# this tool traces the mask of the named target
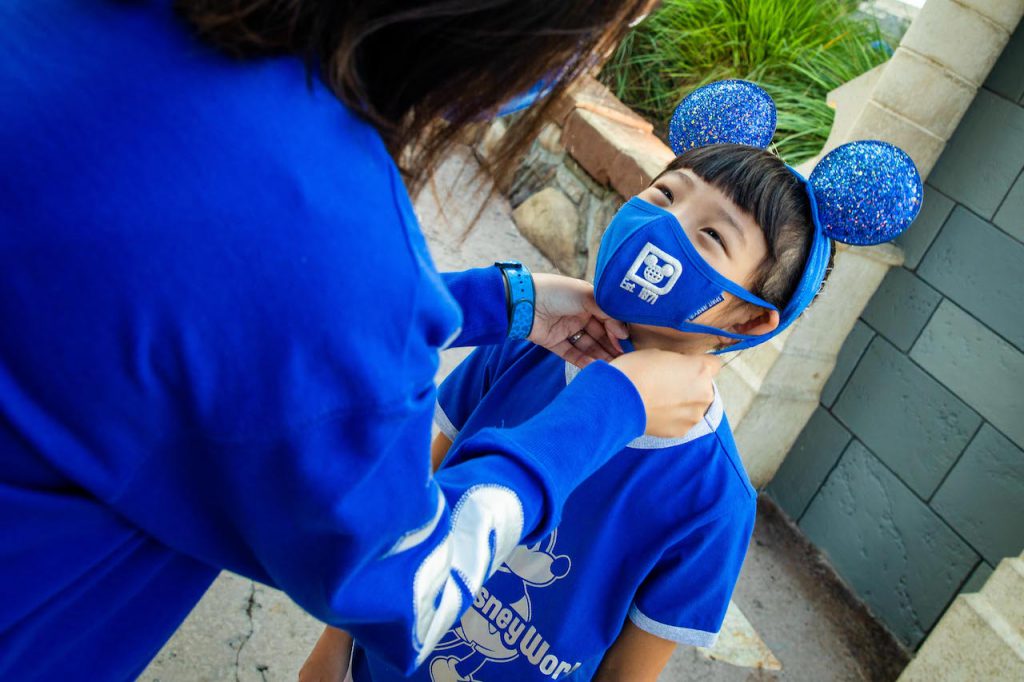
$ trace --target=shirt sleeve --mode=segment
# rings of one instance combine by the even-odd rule
[[[483,429],[453,448],[453,463],[432,477],[427,455],[435,392],[432,384],[395,409],[355,410],[333,414],[275,437],[241,442],[219,442],[197,437],[170,452],[147,457],[107,502],[123,516],[168,546],[198,559],[278,587],[318,619],[346,629],[369,650],[404,671],[411,672],[468,607],[485,580],[524,538],[543,537],[556,525],[568,494],[607,459],[593,453],[615,453],[644,428],[642,402],[625,375],[604,362],[588,367],[545,411],[514,429]],[[610,394],[633,395],[625,406],[598,397]],[[559,434],[574,433],[570,443]]]
[[[474,346],[500,343],[508,335],[508,314],[503,276],[497,267],[492,266],[459,272],[443,273],[441,277],[449,292],[462,310],[463,318],[462,328],[456,338],[449,343],[450,347]]]
[[[454,441],[474,410],[487,393],[498,372],[502,346],[493,345],[478,347],[455,368],[445,379],[439,387],[434,417],[434,423],[445,436]]]
[[[755,516],[755,501],[751,498],[737,503],[737,508],[697,529],[667,550],[638,590],[628,618],[639,628],[658,637],[679,643],[710,648],[717,640],[751,537]]]

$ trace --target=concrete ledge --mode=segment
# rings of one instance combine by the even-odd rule
[[[1011,29],[997,23],[972,7],[953,0],[929,0],[918,17],[910,26],[902,41],[901,46],[933,60],[977,86],[982,83],[998,57],[1009,37]],[[995,15],[1010,16],[1010,8],[996,12],[994,2],[973,2],[974,6],[987,5]],[[1007,1],[1007,5],[1019,3]]]
[[[989,19],[1010,33],[1012,32],[1024,14],[1024,4],[1017,0],[957,0],[961,4],[970,8]]]
[[[878,139],[892,143],[904,149],[912,158],[922,177],[926,177],[935,165],[944,148],[946,140],[919,125],[897,112],[871,101],[867,105],[849,133],[849,140],[864,139]]]
[[[1009,623],[1024,635],[1024,557],[1003,559],[983,587],[981,592]]]
[[[973,99],[976,91],[975,85],[931,60],[902,47],[896,51],[873,91],[873,99],[880,105],[893,111],[898,111],[904,117],[941,138],[948,139],[954,132],[961,118]]]
[[[993,682],[1018,682],[1024,678],[1024,637],[1004,619],[984,596],[977,594],[959,595],[943,617],[900,678],[898,682],[964,682],[970,680]]]

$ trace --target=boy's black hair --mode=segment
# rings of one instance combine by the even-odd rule
[[[753,217],[764,233],[768,247],[768,255],[755,272],[750,291],[782,310],[793,295],[803,271],[809,251],[814,227],[811,215],[810,201],[802,184],[779,157],[767,150],[739,144],[715,144],[686,151],[671,162],[663,172],[688,169],[709,184],[720,190],[738,207]],[[826,277],[831,270],[835,249],[833,245]]]

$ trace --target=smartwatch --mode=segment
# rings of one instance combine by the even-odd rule
[[[505,285],[508,320],[508,338],[514,340],[527,338],[531,332],[534,323],[535,301],[535,292],[532,275],[528,268],[519,261],[499,261],[494,264],[502,273]]]

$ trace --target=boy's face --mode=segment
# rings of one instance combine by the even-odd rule
[[[768,246],[763,231],[751,215],[741,210],[722,192],[698,177],[689,169],[665,172],[640,194],[639,198],[672,213],[696,250],[719,274],[749,289],[758,268],[768,255]],[[683,352],[703,352],[729,340],[708,335],[683,332],[665,327],[635,324],[630,326],[632,339],[636,348],[655,347]],[[697,323],[730,330],[738,325],[743,333],[767,333],[757,326],[756,312],[748,305],[734,305],[736,298],[726,292],[725,302],[710,309],[693,320]]]
[[[758,267],[768,255],[768,246],[763,232],[752,216],[742,211],[722,192],[698,177],[689,169],[665,172],[638,196],[642,199],[672,213],[697,251],[719,274],[744,287],[749,287]]]

